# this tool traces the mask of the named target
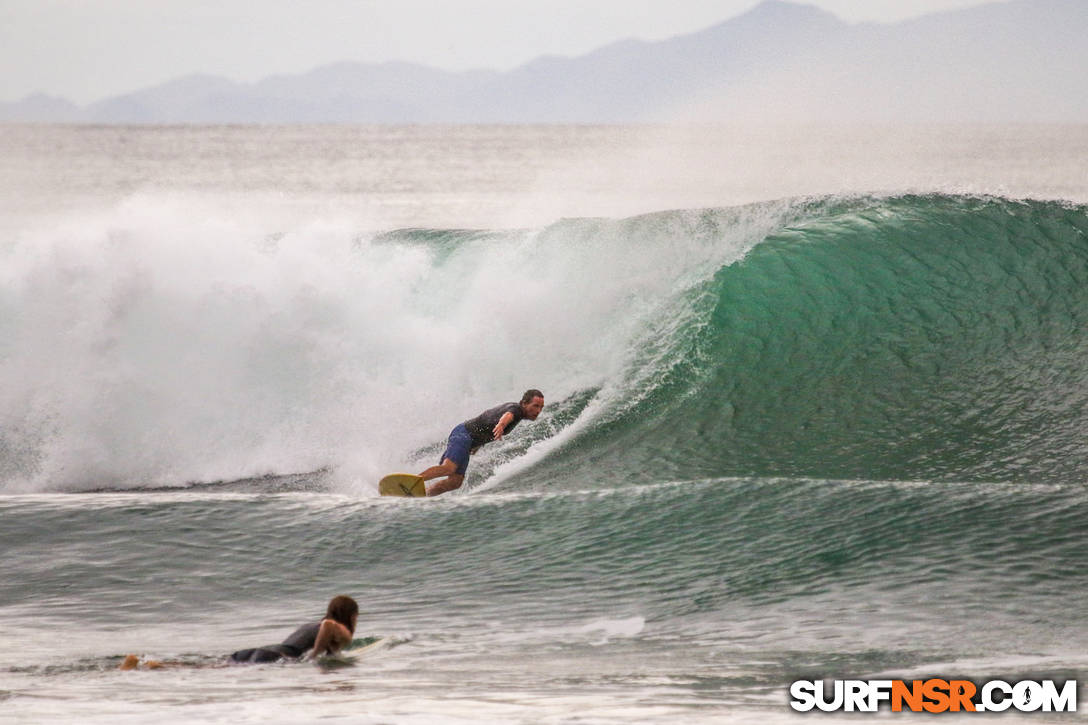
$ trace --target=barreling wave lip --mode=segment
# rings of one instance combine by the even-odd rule
[[[188,484],[222,489],[306,491],[327,488],[341,452],[371,449],[412,464],[437,454],[440,431],[429,432],[434,446],[412,437],[423,416],[390,433],[382,410],[433,408],[433,401],[417,395],[420,380],[452,389],[486,369],[492,378],[508,369],[510,344],[531,324],[547,330],[553,345],[530,360],[535,377],[550,377],[556,393],[542,419],[476,458],[465,490],[514,487],[573,489],[735,476],[842,479],[1037,482],[1085,481],[1088,474],[1082,434],[1088,419],[1088,207],[1067,202],[942,195],[787,199],[734,208],[665,211],[623,219],[569,219],[534,231],[396,230],[349,251],[286,234],[275,253],[231,249],[209,287],[205,266],[179,273],[176,240],[149,237],[157,245],[132,269],[132,245],[104,231],[100,256],[67,241],[51,259],[74,255],[73,269],[56,270],[37,258],[25,262],[26,297],[0,297],[15,312],[44,299],[43,324],[25,324],[25,349],[8,334],[0,365],[12,364],[11,379],[35,379],[37,387],[15,392],[0,434],[0,476],[30,487],[86,488],[88,481],[119,481],[114,491],[143,481],[179,481],[259,465],[273,476]],[[427,363],[412,345],[433,335],[460,335],[482,315],[436,282],[457,274],[480,292],[524,269],[540,269],[541,284],[478,330],[461,368]],[[40,351],[57,338],[71,345],[76,368],[42,366]],[[71,277],[109,304],[96,312],[70,296]],[[316,280],[281,291],[300,263]],[[225,331],[190,321],[208,314],[228,322]],[[398,297],[387,300],[388,275],[399,275]],[[360,279],[373,281],[374,295],[361,297]],[[142,266],[164,258],[151,276]]]
[[[774,476],[848,479],[1033,482],[1082,482],[1088,475],[1083,433],[1088,421],[1088,255],[1088,207],[1067,203],[933,195],[826,200],[768,234],[740,259],[720,265],[710,279],[685,293],[693,313],[654,350],[650,378],[637,376],[640,360],[632,361],[634,386],[613,385],[613,401],[635,395],[639,403],[598,419],[541,465],[516,475],[522,484],[544,485],[546,479],[618,481],[729,476]]]

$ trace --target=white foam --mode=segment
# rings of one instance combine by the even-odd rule
[[[360,493],[385,472],[414,465],[418,448],[443,440],[454,423],[536,386],[553,402],[582,389],[601,388],[601,398],[585,409],[568,436],[631,396],[657,367],[653,355],[634,363],[690,311],[669,306],[688,288],[758,241],[762,233],[744,228],[704,233],[697,215],[676,214],[625,222],[565,222],[537,232],[509,232],[459,240],[452,251],[403,236],[376,240],[361,232],[362,219],[295,217],[260,200],[247,205],[145,193],[101,212],[38,221],[22,229],[15,244],[0,251],[0,365],[1,485],[6,492],[114,486],[159,485],[334,468],[343,490]],[[551,450],[546,442],[528,454],[529,462]],[[759,229],[769,223],[763,218],[745,223]]]
[[[641,615],[622,619],[606,619],[596,620],[581,627],[578,631],[583,634],[592,634],[598,636],[597,644],[602,644],[613,638],[632,637],[641,633],[645,627],[645,620]]]

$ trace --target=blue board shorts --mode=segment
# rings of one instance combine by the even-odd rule
[[[466,473],[469,462],[470,452],[473,446],[473,441],[464,423],[455,427],[449,435],[447,447],[440,461],[440,465],[447,459],[454,461],[457,465],[455,474],[462,475]]]

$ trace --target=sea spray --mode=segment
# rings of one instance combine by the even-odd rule
[[[166,485],[331,468],[348,487],[399,467],[418,464],[417,451],[443,438],[453,424],[530,386],[545,389],[549,401],[560,403],[587,390],[605,391],[595,407],[615,407],[637,387],[649,395],[655,376],[698,311],[687,304],[687,294],[796,213],[789,204],[651,215],[624,220],[568,220],[540,230],[363,232],[342,221],[302,219],[286,229],[278,215],[186,203],[165,197],[137,196],[107,212],[32,227],[4,252],[0,372],[5,380],[0,470],[6,490],[55,490]]]

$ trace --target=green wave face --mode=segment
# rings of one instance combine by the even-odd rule
[[[651,386],[631,386],[626,393],[640,401],[573,440],[550,457],[548,471],[534,469],[522,475],[555,483],[556,474],[630,481],[732,476],[799,476],[893,480],[1083,481],[1088,471],[1088,333],[1088,210],[1058,203],[916,196],[851,202],[826,202],[823,210],[777,229],[739,260],[721,267],[707,284],[687,294],[688,305],[706,309],[685,319],[685,334],[672,336],[668,369],[657,370]]]

